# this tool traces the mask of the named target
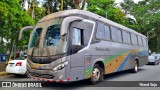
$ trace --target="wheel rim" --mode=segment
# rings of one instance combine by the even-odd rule
[[[137,61],[135,61],[135,71],[138,71]]]
[[[100,77],[100,70],[97,68],[96,67],[93,71],[93,81],[98,81]]]

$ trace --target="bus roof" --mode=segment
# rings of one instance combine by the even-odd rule
[[[90,17],[94,19],[105,23],[116,27],[122,29],[136,34],[144,37],[147,38],[146,36],[139,33],[131,29],[119,24],[112,21],[103,17],[88,11],[82,10],[73,9],[71,10],[67,10],[58,12],[51,14],[50,14],[42,18],[39,22],[39,23],[42,22],[53,19],[59,17],[69,16],[74,15],[82,15]]]

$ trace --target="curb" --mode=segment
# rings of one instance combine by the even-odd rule
[[[0,72],[0,76],[11,75],[13,74],[9,73],[8,73],[4,71],[5,72]]]

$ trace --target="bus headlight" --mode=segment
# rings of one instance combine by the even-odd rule
[[[63,69],[68,63],[68,61],[65,61],[61,63],[54,67],[52,70],[55,71]]]

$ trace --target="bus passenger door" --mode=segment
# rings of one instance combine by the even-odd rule
[[[71,78],[72,76],[74,80],[79,80],[84,79],[84,75],[85,61],[85,55],[87,54],[87,50],[86,48],[88,45],[92,31],[93,27],[93,24],[88,22],[80,21],[75,21],[71,23],[70,29],[69,33],[70,31],[70,36],[69,34],[70,38],[69,51],[70,55],[71,67]]]

